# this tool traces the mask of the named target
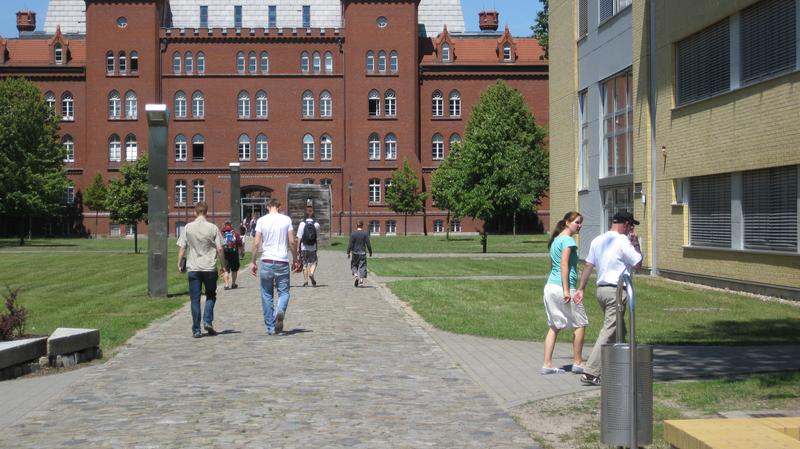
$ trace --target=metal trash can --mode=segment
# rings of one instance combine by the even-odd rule
[[[649,345],[635,345],[636,351],[636,417],[631,416],[631,406],[630,387],[631,383],[630,344],[617,343],[602,345],[601,402],[601,443],[617,447],[629,447],[630,443],[632,422],[636,423],[636,441],[639,446],[652,444],[653,414],[652,394],[653,378],[653,347]]]

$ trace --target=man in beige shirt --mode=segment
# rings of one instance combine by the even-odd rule
[[[178,269],[182,272],[180,260],[185,256],[188,275],[188,283],[193,323],[192,327],[193,337],[199,339],[202,335],[200,325],[201,318],[200,311],[200,304],[201,288],[205,289],[206,297],[204,315],[204,328],[211,337],[217,334],[213,326],[213,312],[216,299],[216,290],[218,275],[216,264],[217,256],[225,268],[221,235],[217,226],[207,221],[205,217],[209,206],[203,201],[196,203],[195,210],[196,220],[186,225],[177,242],[179,248],[178,261]]]

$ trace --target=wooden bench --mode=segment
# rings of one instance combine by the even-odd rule
[[[800,449],[800,417],[783,417],[779,418],[718,419],[676,420],[664,420],[664,438],[673,448],[680,449]]]

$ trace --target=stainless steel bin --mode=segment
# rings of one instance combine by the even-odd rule
[[[652,444],[653,414],[652,394],[653,378],[653,348],[649,345],[636,345],[636,391],[637,403],[636,420],[631,416],[630,385],[631,370],[630,363],[631,357],[629,344],[618,343],[602,345],[601,404],[601,441],[605,444],[613,446],[630,447],[631,422],[636,422],[637,446]]]

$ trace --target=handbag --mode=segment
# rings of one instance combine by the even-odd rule
[[[183,257],[181,257],[179,261],[179,270],[181,273],[185,273],[186,271],[186,265],[187,261],[185,256]]]

